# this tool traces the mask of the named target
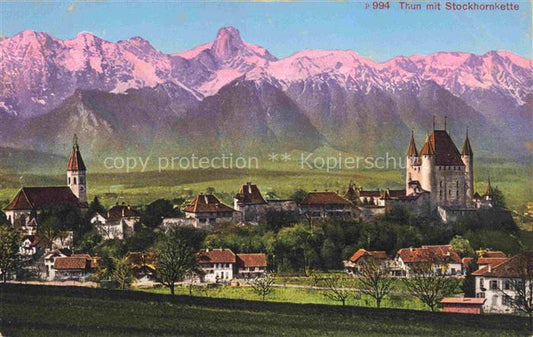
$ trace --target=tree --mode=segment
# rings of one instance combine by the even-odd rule
[[[0,271],[3,277],[3,282],[6,283],[9,275],[17,270],[19,265],[19,257],[18,253],[19,247],[19,236],[17,232],[11,227],[7,225],[0,225]]]
[[[314,280],[315,286],[321,287],[323,290],[323,295],[332,301],[341,302],[344,307],[347,299],[352,295],[353,291],[346,287],[345,280],[340,274],[335,274],[327,277],[320,278],[315,275]]]
[[[175,293],[175,283],[179,282],[183,280],[187,272],[193,269],[197,266],[196,258],[196,254],[200,247],[205,237],[205,233],[194,228],[186,227],[177,227],[171,229],[166,237],[162,241],[156,250],[157,256],[156,271],[157,269],[157,279],[165,286],[169,288],[172,295]]]
[[[253,292],[259,296],[261,296],[262,300],[265,301],[265,298],[274,291],[274,281],[275,281],[274,277],[270,274],[266,274],[261,277],[258,277],[253,280],[251,284]]]
[[[307,191],[306,191],[302,189],[297,189],[291,194],[290,198],[299,204],[302,202],[307,195]]]
[[[9,225],[9,222],[5,213],[0,210],[0,225]]]
[[[498,292],[502,295],[504,301],[516,311],[524,313],[529,317],[530,330],[533,331],[533,252],[527,252],[515,256],[506,264],[509,266],[506,271],[510,278],[505,280],[501,288],[498,288]]]
[[[175,209],[172,202],[169,200],[163,199],[159,199],[149,204],[141,215],[141,222],[145,225],[150,228],[154,228],[158,227],[161,223],[163,218],[168,217],[175,217],[180,215],[179,209]]]
[[[476,289],[476,283],[475,276],[472,275],[472,271],[474,271],[478,269],[477,263],[473,260],[472,261],[467,267],[467,272],[462,284],[462,289],[465,297],[475,297]]]
[[[123,290],[127,289],[133,281],[132,271],[132,267],[127,258],[123,257],[124,258],[113,258],[113,270],[110,275],[112,280],[118,283],[120,289]]]
[[[101,203],[98,197],[99,196],[95,196],[93,200],[89,205],[89,207],[87,213],[87,218],[91,218],[97,213],[102,214],[102,215],[106,213],[106,210]]]
[[[492,203],[493,207],[507,208],[506,207],[506,202],[505,197],[503,193],[498,187],[494,187],[493,189],[492,187]]]
[[[375,299],[377,308],[379,308],[384,297],[390,293],[394,284],[394,279],[390,275],[390,269],[384,261],[371,257],[367,256],[361,264],[359,281],[358,283],[358,287],[362,293],[369,295]]]
[[[456,292],[461,280],[457,278],[444,276],[444,273],[437,273],[434,263],[418,263],[411,266],[411,277],[407,277],[402,279],[411,295],[417,298],[429,307],[431,311],[436,311],[437,306],[444,297],[452,295]]]
[[[473,248],[472,248],[468,239],[461,237],[463,236],[456,235],[450,242],[450,244],[457,253],[462,257],[468,256],[471,257],[475,256],[475,253]]]

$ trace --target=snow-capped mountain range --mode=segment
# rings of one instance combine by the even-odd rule
[[[146,99],[162,92],[171,93],[165,100],[171,108],[165,109],[165,117],[194,119],[197,112],[205,108],[207,98],[221,95],[222,89],[229,86],[224,95],[230,95],[236,83],[244,83],[249,90],[252,83],[255,91],[246,90],[247,95],[255,95],[262,104],[288,105],[311,122],[306,128],[316,128],[326,142],[343,147],[352,147],[358,136],[350,140],[350,129],[343,129],[342,125],[353,123],[358,131],[365,130],[365,126],[380,127],[379,118],[392,122],[391,129],[427,126],[430,121],[421,121],[416,118],[428,118],[432,114],[455,114],[478,121],[486,128],[517,125],[527,129],[531,126],[531,99],[533,92],[533,61],[506,51],[492,51],[482,55],[456,52],[441,52],[428,55],[399,56],[380,64],[349,50],[335,50],[329,51],[305,50],[279,60],[265,48],[243,41],[238,30],[232,27],[220,28],[215,40],[185,52],[166,54],[157,50],[147,41],[139,37],[112,43],[88,33],[81,33],[72,40],[59,40],[45,33],[28,30],[0,41],[0,70],[2,77],[0,84],[0,117],[10,121],[27,121],[60,110],[64,101],[80,90],[95,90],[118,95],[139,89],[153,89],[154,93],[141,92]],[[365,125],[370,117],[377,120],[371,125]],[[269,106],[265,106],[265,116],[269,116]],[[292,120],[303,122],[301,118],[293,116]],[[519,140],[525,142],[531,140],[527,137]],[[341,140],[333,139],[336,134]],[[221,110],[221,114],[231,113]],[[265,131],[265,135],[275,133]]]

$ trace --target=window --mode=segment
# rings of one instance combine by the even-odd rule
[[[498,281],[496,280],[491,280],[490,283],[490,289],[493,290],[497,290],[498,288]]]
[[[485,298],[485,293],[483,292],[478,293],[476,294],[476,298]]]
[[[504,283],[504,290],[510,290],[511,286],[510,288],[510,280],[505,280]]]
[[[440,181],[440,186],[442,189],[443,185],[443,181]]]
[[[76,177],[74,177],[73,180],[74,185],[76,185],[77,184]]]
[[[484,278],[480,278],[479,281],[479,286],[482,290],[484,287]]]

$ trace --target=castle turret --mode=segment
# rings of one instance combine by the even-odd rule
[[[417,150],[414,138],[414,132],[412,130],[410,143],[407,151],[406,166],[406,188],[407,194],[413,193],[410,189],[410,182],[414,180],[418,180],[418,175],[414,167],[414,166],[418,165],[418,150]]]
[[[465,201],[467,206],[471,206],[473,202],[474,184],[474,179],[473,174],[474,176],[473,163],[473,153],[469,139],[468,130],[467,128],[465,141],[462,150],[461,154],[461,158],[465,166]]]
[[[86,171],[86,167],[84,163],[79,149],[77,137],[78,136],[74,135],[73,145],[71,153],[69,158],[67,170],[67,184],[71,189],[74,194],[78,197],[79,201],[83,203],[87,202],[87,192]]]
[[[433,194],[436,190],[435,175],[435,151],[431,137],[427,136],[425,143],[420,152],[421,167],[420,170],[421,171],[420,178],[420,184],[423,190],[433,192]]]

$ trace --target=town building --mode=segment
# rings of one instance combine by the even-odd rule
[[[318,192],[309,192],[300,204],[301,210],[304,216],[317,219],[328,219],[351,220],[358,218],[359,214],[359,211],[352,202],[341,196],[335,192],[323,191],[325,192]]]
[[[355,275],[360,275],[361,271],[361,267],[365,261],[371,258],[381,262],[386,263],[388,258],[385,251],[370,251],[363,249],[358,249],[347,261],[343,261],[345,270],[350,274]]]
[[[234,277],[234,272],[237,259],[235,254],[229,249],[205,249],[197,253],[197,261],[201,270],[201,281],[209,283],[229,283]]]
[[[241,213],[241,222],[246,224],[250,223],[254,224],[261,223],[265,223],[268,221],[269,213],[271,215],[276,212],[284,213],[291,216],[296,219],[299,215],[299,209],[297,203],[292,200],[270,199],[265,199],[261,193],[257,185],[248,182],[244,185],[242,185],[239,191],[234,198],[234,209]]]
[[[241,279],[252,279],[263,276],[266,272],[267,266],[267,259],[266,255],[262,253],[258,253],[246,254],[236,254],[237,264],[237,277]]]
[[[22,227],[32,220],[32,214],[38,214],[41,210],[57,206],[62,206],[66,205],[78,208],[84,212],[88,207],[87,200],[87,191],[86,168],[79,149],[77,138],[75,136],[67,167],[67,186],[41,187],[22,187],[10,203],[4,210],[7,217],[13,226],[19,225]]]
[[[64,281],[83,281],[99,267],[99,261],[97,258],[93,258],[87,254],[74,254],[67,257],[56,257],[54,260],[54,267],[53,265],[54,272],[49,274],[54,276],[53,280]]]
[[[241,213],[230,207],[222,203],[217,197],[212,194],[200,194],[191,201],[185,208],[185,218],[194,219],[194,227],[201,228],[207,228],[221,224],[238,222],[241,217]]]
[[[99,235],[105,240],[119,239],[120,240],[133,236],[135,229],[135,224],[140,223],[140,214],[132,207],[128,205],[117,205],[114,206],[104,214],[96,213],[90,221],[95,227]]]
[[[442,306],[444,312],[454,313],[471,314],[483,314],[483,306],[486,300],[487,299],[481,298],[476,298],[454,297],[445,297],[439,302]]]
[[[395,268],[392,275],[399,276],[411,277],[413,272],[413,267],[420,264],[426,264],[430,265],[436,275],[458,276],[463,275],[462,262],[460,257],[451,245],[424,245],[419,248],[403,248],[398,251],[394,259],[395,261]]]
[[[530,295],[533,288],[533,252],[519,254],[498,264],[488,264],[471,274],[475,277],[476,297],[486,299],[484,303],[484,311],[488,313],[514,313],[516,310],[512,303],[526,300]]]

